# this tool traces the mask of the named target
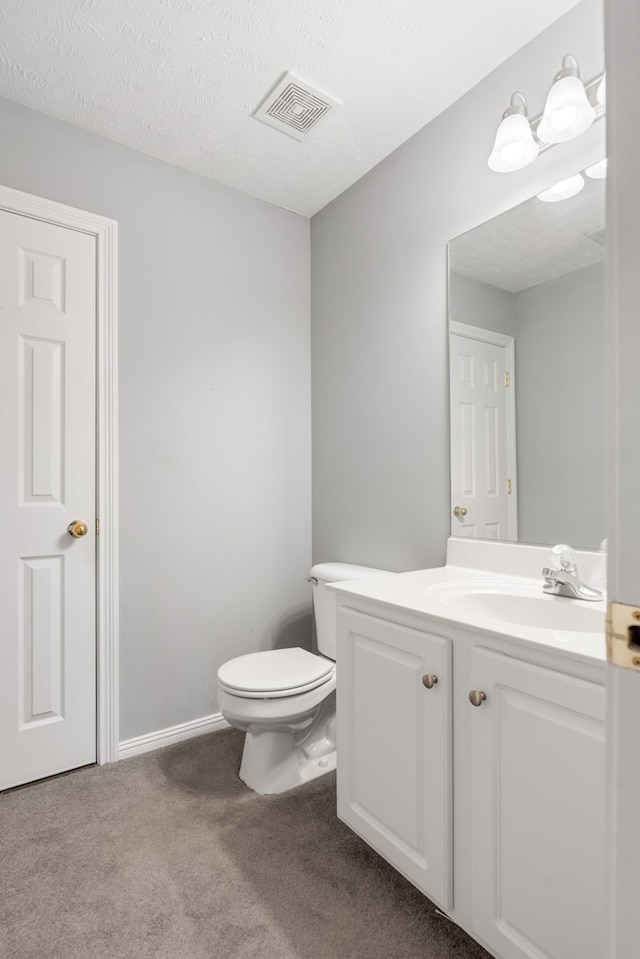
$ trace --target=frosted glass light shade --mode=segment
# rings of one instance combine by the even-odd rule
[[[542,119],[537,130],[538,138],[547,143],[557,143],[569,141],[584,132],[593,122],[595,115],[594,107],[589,103],[583,83],[577,76],[565,76],[555,81],[548,94]]]
[[[489,168],[496,172],[511,172],[524,168],[536,159],[540,148],[534,139],[528,119],[521,113],[513,113],[503,118],[497,130],[494,146],[488,161]]]
[[[600,83],[596,92],[596,100],[599,105],[606,106],[606,73],[602,79]]]
[[[580,173],[559,182],[547,190],[537,195],[537,198],[545,202],[557,202],[568,199],[576,195],[583,189],[585,181]]]
[[[607,160],[606,158],[585,169],[585,175],[593,179],[605,179],[607,175]]]

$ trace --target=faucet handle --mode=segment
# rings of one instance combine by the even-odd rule
[[[553,568],[570,573],[575,574],[577,570],[577,557],[575,552],[572,547],[567,544],[558,544],[552,548],[551,552],[550,563]]]

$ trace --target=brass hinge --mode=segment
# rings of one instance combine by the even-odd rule
[[[511,495],[512,491],[512,480],[508,478],[507,483],[507,494]]]
[[[612,602],[608,604],[606,626],[607,648],[607,657],[610,664],[640,672],[640,608],[632,605]]]
[[[507,389],[510,385],[510,373],[509,371],[505,371],[505,386]]]
[[[100,522],[98,518],[96,518],[95,523],[95,529],[96,535],[100,535]]]

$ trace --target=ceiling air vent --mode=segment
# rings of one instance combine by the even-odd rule
[[[604,246],[606,245],[606,227],[604,227],[591,232],[586,234],[589,238],[598,243]]]
[[[286,73],[277,83],[253,114],[255,118],[300,141],[326,118],[330,111],[340,105],[338,101],[311,86],[290,73]]]

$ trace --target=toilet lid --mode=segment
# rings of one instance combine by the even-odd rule
[[[247,654],[224,663],[218,671],[218,680],[221,686],[242,695],[253,697],[281,696],[312,689],[327,681],[333,672],[335,663],[298,647]]]

